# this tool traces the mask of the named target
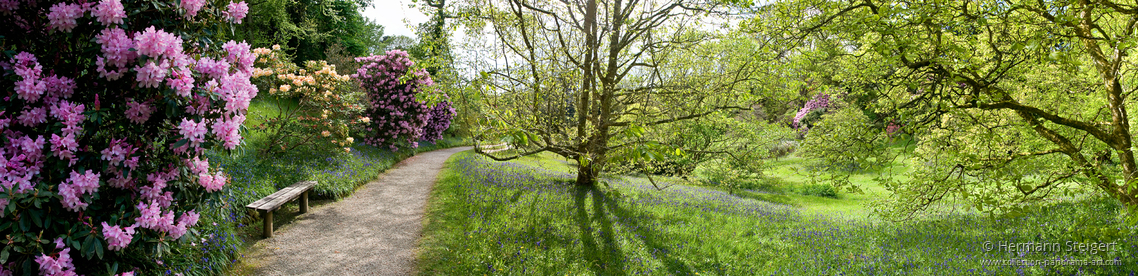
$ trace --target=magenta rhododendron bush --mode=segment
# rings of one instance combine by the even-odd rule
[[[243,2],[174,1],[159,3],[112,0],[60,2],[0,0],[0,50],[5,51],[0,63],[0,217],[0,274],[77,275],[127,274],[152,267],[172,243],[191,238],[199,218],[198,207],[214,200],[229,180],[226,174],[212,170],[203,153],[206,148],[234,149],[242,143],[241,129],[249,103],[259,90],[250,81],[256,55],[244,41],[213,42],[209,34],[227,30],[247,16],[248,6]]]
[[[369,104],[364,114],[372,120],[365,130],[363,142],[375,146],[387,146],[393,151],[398,150],[400,145],[416,148],[420,139],[435,140],[441,137],[442,131],[449,127],[454,112],[448,102],[434,111],[427,101],[421,99],[432,92],[424,89],[435,84],[425,69],[413,69],[414,63],[406,52],[399,50],[392,50],[383,55],[355,58],[361,65],[353,77],[358,79],[361,86],[367,93]],[[436,95],[446,98],[446,94]]]
[[[448,129],[455,114],[456,116],[456,111],[449,101],[444,101],[438,103],[430,110],[426,126],[424,128],[421,140],[432,141],[441,139],[445,130]]]

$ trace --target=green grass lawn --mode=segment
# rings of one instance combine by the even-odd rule
[[[452,156],[431,195],[420,252],[420,275],[885,275],[1128,275],[1138,269],[1138,238],[1133,227],[1119,220],[1120,206],[1110,200],[1089,200],[1032,207],[1020,215],[992,218],[958,214],[898,223],[869,218],[862,204],[885,191],[872,189],[863,195],[842,194],[837,198],[821,198],[790,193],[774,194],[759,192],[732,194],[720,190],[677,184],[660,192],[640,178],[611,177],[598,187],[573,186],[574,173],[564,171],[564,163],[546,155],[514,162],[495,162],[467,151]],[[986,250],[985,244],[1033,242],[1118,242],[1112,252],[1012,252],[1005,250]],[[987,260],[1050,260],[1059,259],[1101,259],[1116,265],[1096,266],[1003,266],[983,263]],[[783,165],[776,165],[772,175],[785,176],[788,183],[803,181],[793,174],[778,174],[797,162],[788,158]]]

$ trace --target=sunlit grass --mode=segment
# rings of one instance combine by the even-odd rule
[[[752,192],[753,196],[678,184],[660,192],[640,178],[610,178],[600,187],[581,188],[573,185],[573,174],[535,167],[526,164],[549,164],[536,159],[517,163],[495,162],[467,152],[453,155],[431,195],[419,264],[421,274],[428,275],[772,275],[1039,275],[1043,274],[1126,275],[1138,269],[1138,238],[1133,227],[1119,220],[1120,206],[1111,200],[1092,200],[1033,207],[1020,215],[993,218],[957,214],[897,223],[865,218],[868,213],[834,214],[825,212],[837,210],[864,211],[857,199],[845,194],[837,199],[805,196],[791,193],[776,194]],[[1026,242],[1031,241],[1117,242],[1122,245],[1114,251],[1092,254],[1081,252],[1033,252],[1021,255],[1015,252],[984,250],[984,242]],[[999,266],[982,264],[983,259],[1088,259],[1119,260],[1119,266]]]

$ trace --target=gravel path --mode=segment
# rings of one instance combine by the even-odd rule
[[[299,216],[295,221],[276,230],[272,238],[259,241],[247,254],[244,261],[257,267],[256,275],[407,275],[415,273],[416,243],[422,232],[422,221],[429,192],[436,181],[445,160],[453,154],[472,148],[460,147],[418,154],[399,163],[375,180],[358,189],[355,193],[342,201],[312,208],[309,213]]]

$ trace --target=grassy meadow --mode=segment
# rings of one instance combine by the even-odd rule
[[[468,151],[452,156],[431,195],[419,264],[421,275],[1131,275],[1138,270],[1138,241],[1134,227],[1120,219],[1121,206],[1109,199],[1089,198],[1028,207],[1022,214],[994,217],[965,213],[940,213],[901,223],[877,219],[864,203],[889,195],[882,187],[869,186],[864,194],[839,193],[835,198],[806,195],[802,188],[808,185],[808,178],[802,171],[802,158],[792,156],[773,161],[768,176],[776,178],[777,189],[745,190],[734,193],[708,187],[692,186],[676,181],[655,179],[669,188],[658,191],[643,177],[610,176],[597,188],[575,187],[572,164],[548,154],[522,158],[511,162],[496,162]],[[1095,252],[1067,250],[1060,252],[1029,252],[998,249],[999,243],[1058,242],[1116,242],[1112,250]],[[1067,261],[1098,260],[1099,264],[1063,265],[990,263],[999,260]],[[872,174],[855,175],[853,179],[867,185]]]

